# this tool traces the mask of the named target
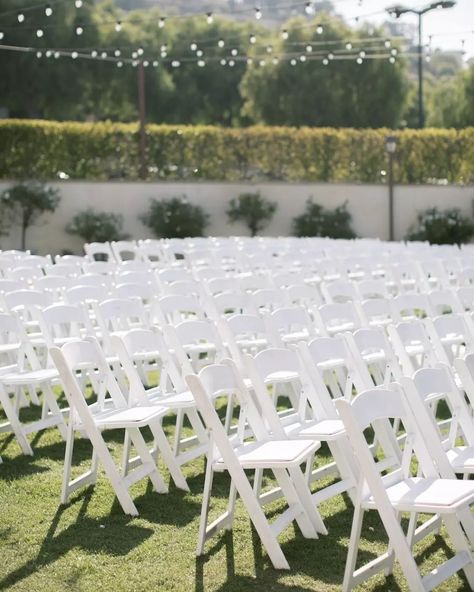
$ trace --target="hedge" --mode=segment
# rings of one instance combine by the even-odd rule
[[[383,182],[382,171],[386,169],[386,156],[384,152],[384,139],[390,130],[274,127],[258,126],[238,129],[203,126],[148,125],[147,130],[147,151],[148,179],[190,180],[200,178],[209,180],[230,181],[250,180]],[[54,122],[23,120],[0,120],[0,179],[29,178],[50,179],[64,178],[98,180],[117,179],[137,179],[139,174],[138,129],[136,124]],[[409,130],[395,132],[399,139],[396,176],[398,183],[446,183],[474,184],[474,127],[461,130],[443,129]]]

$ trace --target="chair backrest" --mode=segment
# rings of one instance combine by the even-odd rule
[[[417,318],[422,318],[428,316],[433,316],[433,313],[429,299],[425,294],[400,294],[391,300],[392,313],[395,320],[397,322],[404,320],[411,320]]]
[[[94,301],[98,302],[103,300],[104,294],[104,288],[100,286],[89,285],[85,285],[81,286],[79,285],[66,290],[65,295],[65,300],[70,304],[83,304],[90,303]]]
[[[161,298],[152,304],[150,315],[153,322],[157,322],[161,325],[168,324],[176,325],[185,320],[193,319],[203,320],[206,316],[202,305],[197,297],[192,295],[169,295]]]
[[[360,300],[379,299],[385,299],[389,298],[389,293],[385,281],[380,279],[366,279],[356,283],[356,289],[359,295]]]
[[[359,299],[359,295],[355,286],[352,282],[345,280],[337,280],[329,283],[323,283],[321,286],[321,291],[326,302],[327,303],[334,303],[353,302]]]
[[[390,325],[387,329],[392,346],[401,364],[403,371],[406,376],[412,376],[417,369],[424,367],[434,367],[439,361],[433,346],[429,339],[424,323],[420,320],[413,320],[399,323],[398,325]]]
[[[333,335],[347,331],[353,331],[361,327],[361,320],[353,302],[345,302],[343,303],[332,303],[323,305],[314,311],[315,318],[319,326],[321,334],[326,335]]]
[[[312,320],[307,311],[304,307],[292,307],[279,308],[264,317],[266,322],[268,332],[272,339],[274,345],[279,347],[287,343],[314,338],[317,333],[316,328]]]
[[[381,298],[372,298],[355,304],[358,307],[359,313],[367,326],[374,327],[384,327],[394,322],[392,310],[389,299]]]
[[[461,383],[464,389],[471,408],[474,409],[474,352],[462,358],[456,358],[454,361],[454,367],[461,381]]]
[[[156,294],[156,291],[151,284],[135,283],[129,282],[131,283],[121,283],[116,286],[113,292],[115,297],[121,299],[139,299],[144,304],[148,304],[153,299]]]
[[[113,252],[111,248],[110,243],[106,242],[104,243],[94,242],[92,243],[86,243],[84,246],[84,250],[86,254],[91,261],[113,261],[115,260]]]
[[[464,312],[463,306],[456,294],[452,289],[440,289],[429,292],[428,296],[433,314],[440,315],[448,313],[460,313]]]
[[[149,325],[148,316],[145,308],[141,301],[137,300],[113,298],[99,303],[92,303],[96,318],[99,325],[103,343],[106,350],[109,351],[111,346],[110,339],[111,333],[121,331],[127,331],[133,328],[142,327],[146,327]]]
[[[117,261],[122,262],[120,261],[135,260],[137,257],[137,253],[138,249],[136,241],[127,241],[114,241],[110,243],[111,249]]]
[[[38,311],[38,318],[42,332],[48,346],[61,345],[66,341],[74,339],[83,339],[85,335],[94,336],[94,331],[92,325],[84,307],[82,305],[60,304],[55,304]]]

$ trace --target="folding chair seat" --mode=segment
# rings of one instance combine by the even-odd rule
[[[84,256],[76,255],[56,255],[54,258],[54,263],[60,265],[65,264],[70,265],[68,264],[76,265],[80,268],[86,259]]]
[[[221,268],[219,263],[215,263],[217,265],[211,268],[207,268],[197,269],[193,270],[193,275],[198,281],[203,282],[206,286],[207,283],[217,279],[221,279],[227,277],[225,269]]]
[[[464,267],[460,272],[458,276],[459,278],[459,285],[468,287],[470,286],[474,286],[474,269],[473,265],[468,267]]]
[[[464,309],[453,289],[449,288],[446,289],[434,290],[428,293],[429,303],[430,301],[431,309],[433,315],[441,315],[449,313],[463,313]]]
[[[62,436],[66,437],[66,430],[63,416],[51,387],[53,383],[57,383],[58,373],[54,367],[42,367],[36,354],[22,326],[16,317],[6,314],[0,314],[0,355],[2,359],[2,365],[0,369],[0,402],[7,418],[7,423],[1,426],[1,430],[13,432],[24,454],[32,455],[33,451],[27,438],[28,434],[52,427],[57,426]],[[41,419],[27,423],[23,423],[20,418],[20,408],[28,404],[26,393],[30,396],[31,402],[37,405],[41,405]],[[41,390],[43,398],[41,404],[37,394],[37,389]]]
[[[4,295],[3,294],[24,289],[24,284],[20,281],[13,280],[9,279],[1,278],[0,281],[0,294]]]
[[[389,299],[390,295],[386,283],[383,279],[369,279],[365,280],[361,280],[355,284],[355,288],[358,294],[358,300],[362,301],[376,299]]]
[[[399,323],[398,325],[391,325],[387,328],[390,341],[402,368],[404,376],[413,376],[414,372],[423,367],[434,367],[439,361],[438,357],[433,345],[429,339],[424,323],[420,320],[413,320]]]
[[[186,375],[186,380],[196,400],[200,412],[212,438],[208,455],[197,550],[197,556],[203,553],[206,540],[222,529],[232,528],[237,493],[239,494],[275,569],[288,569],[289,565],[276,538],[292,521],[296,521],[303,535],[308,538],[316,538],[318,533],[327,533],[322,520],[313,503],[300,466],[312,456],[318,444],[310,440],[280,440],[271,438],[253,406],[250,397],[246,397],[244,413],[257,440],[251,441],[245,440],[243,429],[238,430],[236,437],[230,440],[214,406],[216,399],[223,395],[229,398],[236,398],[240,404],[245,387],[231,367],[222,365],[212,365],[203,369],[198,375]],[[288,501],[289,507],[273,524],[269,523],[262,509],[258,496],[253,490],[246,474],[247,469],[263,471],[267,469],[272,471],[278,485]],[[226,512],[208,525],[208,519],[213,479],[215,471],[228,471],[231,480],[228,507]]]
[[[346,302],[344,303],[336,303],[326,304],[313,311],[315,317],[315,321],[321,335],[326,335],[331,336],[348,331],[355,331],[361,327],[362,321],[353,302]]]
[[[355,302],[355,301],[359,300],[359,295],[354,283],[346,280],[336,280],[336,281],[321,284],[321,292],[326,304],[335,303]]]
[[[272,278],[273,285],[278,288],[288,288],[295,285],[299,284],[301,280],[301,273],[298,271],[285,271],[278,273],[274,274]]]
[[[91,338],[87,340],[67,343],[60,349],[56,347],[51,348],[50,354],[58,369],[71,410],[67,436],[61,502],[66,504],[71,493],[80,487],[96,482],[98,463],[102,465],[112,485],[123,510],[126,514],[138,515],[138,511],[128,490],[135,482],[149,476],[155,490],[161,493],[167,492],[167,487],[139,429],[149,427],[154,435],[161,428],[160,423],[162,417],[167,413],[167,409],[157,406],[139,406],[129,407],[96,340]],[[140,466],[131,472],[124,471],[122,475],[111,455],[101,432],[110,429],[123,429],[135,448],[140,460]],[[87,437],[93,446],[92,465],[90,470],[71,481],[71,470],[75,431]],[[96,375],[98,385],[97,402],[88,405],[82,385],[86,382],[84,378],[79,382],[77,374],[78,370],[83,375]],[[127,458],[123,464],[125,470]]]
[[[474,587],[474,568],[470,545],[463,528],[471,532],[472,517],[468,513],[469,506],[474,500],[474,483],[443,478],[431,457],[429,447],[418,430],[416,422],[401,392],[394,390],[370,390],[360,394],[351,402],[342,399],[336,400],[336,406],[343,421],[354,453],[353,462],[359,464],[361,479],[358,489],[342,591],[347,592],[382,570],[388,575],[392,572],[395,558],[399,563],[410,590],[415,591],[429,591],[457,572],[462,569],[469,582],[470,587]],[[404,533],[400,522],[402,512],[412,515],[431,514],[442,519],[455,549],[455,556],[422,577],[413,556],[412,545],[423,532],[424,524],[415,529],[414,520],[410,520],[408,534]],[[369,510],[377,510],[390,541],[388,551],[365,565],[356,569],[358,548],[364,514]],[[368,427],[372,427],[387,456],[400,459],[398,466],[387,472],[386,463],[378,453],[375,457],[363,433]],[[389,420],[396,420],[404,426],[406,437],[402,450],[395,436],[387,426]],[[412,461],[414,455],[418,462],[416,470]],[[413,470],[418,471],[415,477]]]
[[[271,313],[264,316],[269,337],[275,347],[282,347],[297,343],[302,340],[309,340],[317,337],[317,331],[313,321],[304,307],[286,307],[276,309]]]

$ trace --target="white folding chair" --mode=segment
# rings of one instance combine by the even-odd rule
[[[309,340],[317,337],[317,330],[313,321],[304,307],[292,307],[278,308],[271,313],[264,316],[268,334],[273,346],[278,347],[287,346],[298,342],[302,340]]]
[[[413,320],[399,323],[396,325],[391,325],[387,328],[390,341],[402,368],[404,376],[412,376],[416,370],[425,367],[433,367],[440,361],[432,343],[429,338],[425,328],[425,324],[420,320]]]
[[[194,396],[211,438],[206,468],[206,473],[197,551],[198,556],[203,553],[206,540],[223,528],[228,529],[232,527],[237,492],[240,496],[275,569],[290,569],[276,537],[295,519],[304,537],[313,538],[326,531],[321,519],[312,502],[308,488],[299,466],[310,458],[318,444],[310,440],[279,440],[270,438],[257,412],[249,407],[250,397],[246,398],[244,413],[256,437],[256,441],[245,441],[243,428],[238,431],[236,437],[230,440],[214,407],[215,400],[223,395],[240,399],[246,387],[230,366],[212,365],[203,369],[198,375],[186,375],[186,380]],[[270,525],[255,494],[246,474],[245,469],[256,470],[271,469],[290,506]],[[231,480],[228,509],[209,525],[208,518],[214,472],[225,470],[229,473]]]
[[[158,425],[161,419],[167,412],[165,408],[157,406],[139,406],[129,407],[96,340],[92,338],[87,340],[67,343],[61,349],[54,347],[49,350],[59,372],[71,409],[67,435],[61,502],[66,503],[71,493],[80,487],[96,482],[98,463],[101,463],[123,509],[126,514],[138,515],[138,511],[128,490],[134,483],[148,476],[155,490],[161,493],[167,492],[167,488],[154,460],[142,435],[140,429],[148,426],[152,429]],[[123,429],[133,444],[141,462],[139,467],[125,475],[120,473],[103,437],[102,432],[111,429]],[[90,470],[71,481],[71,470],[74,441],[74,435],[76,431],[90,440],[93,446],[92,465]],[[96,373],[99,386],[96,403],[88,405],[76,374],[79,369],[81,373]]]
[[[336,400],[336,406],[343,421],[354,452],[353,462],[359,464],[361,475],[357,495],[344,579],[342,590],[348,592],[383,569],[387,575],[392,572],[394,560],[398,561],[411,591],[429,591],[462,569],[469,582],[470,588],[474,587],[474,562],[468,541],[462,527],[462,521],[468,507],[474,500],[474,485],[467,481],[440,478],[438,470],[433,461],[428,447],[418,430],[415,421],[400,392],[376,389],[361,393],[352,402],[342,399]],[[442,519],[455,549],[455,556],[422,577],[413,556],[411,531],[406,536],[400,523],[401,513],[439,515]],[[390,540],[388,551],[367,564],[356,569],[359,542],[364,514],[367,510],[377,510]],[[396,458],[392,451],[398,449],[400,457],[398,466],[387,472],[387,463],[374,455],[363,433],[368,427],[372,427],[379,443],[383,443],[385,454]],[[386,430],[386,423],[389,419],[398,420],[405,428],[406,436],[402,452],[394,434]],[[414,477],[412,459],[414,455],[417,460],[418,473]]]
[[[321,335],[326,335],[331,336],[348,331],[354,331],[361,327],[362,321],[357,310],[352,302],[346,302],[342,303],[333,303],[323,305],[313,311],[315,318],[315,322],[319,329]]]

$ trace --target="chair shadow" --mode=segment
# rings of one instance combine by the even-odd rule
[[[39,568],[49,565],[75,548],[79,547],[91,553],[99,553],[104,552],[117,556],[124,556],[153,534],[154,530],[133,524],[129,524],[131,517],[125,515],[115,518],[111,524],[101,525],[102,518],[94,519],[86,516],[86,511],[92,496],[93,488],[89,487],[83,493],[76,497],[74,503],[82,502],[79,511],[76,522],[63,530],[59,534],[55,534],[63,514],[72,505],[60,506],[53,517],[51,524],[38,552],[37,556],[4,577],[0,582],[0,590],[8,589],[36,572]],[[87,537],[82,536],[85,529],[87,533]]]

